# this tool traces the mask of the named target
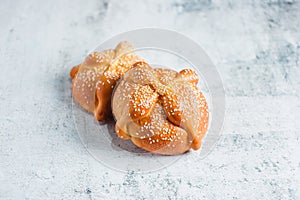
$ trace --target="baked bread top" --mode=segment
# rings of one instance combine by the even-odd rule
[[[118,44],[115,49],[106,50],[98,52],[98,51],[89,54],[82,63],[72,68],[70,72],[70,76],[72,79],[72,94],[75,100],[85,109],[90,112],[94,113],[95,119],[102,121],[110,117],[111,115],[111,96],[115,85],[122,75],[132,67],[135,62],[144,60],[138,56],[133,52],[134,48],[130,43],[125,41]]]
[[[209,115],[207,102],[204,96],[197,86],[198,80],[198,76],[196,72],[189,69],[185,69],[179,72],[169,69],[154,69],[144,62],[136,62],[133,66],[121,79],[115,90],[112,101],[112,108],[116,123],[115,129],[119,137],[123,139],[131,139],[134,144],[148,151],[159,154],[170,155],[180,154],[185,152],[192,148],[195,150],[199,149],[201,145],[201,141],[204,136],[208,126]]]

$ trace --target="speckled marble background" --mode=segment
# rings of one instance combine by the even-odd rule
[[[300,2],[292,0],[250,0],[246,1],[216,0],[168,1],[154,0],[134,1],[100,0],[96,1],[68,0],[42,1],[34,0],[22,1],[2,0],[0,6],[0,183],[0,199],[173,199],[300,199],[300,96]],[[206,51],[216,65],[223,79],[227,97],[227,116],[222,135],[216,147],[210,155],[202,160],[190,154],[165,169],[153,173],[137,174],[134,170],[126,173],[117,172],[107,168],[90,156],[81,143],[72,119],[69,71],[72,64],[79,61],[87,52],[106,39],[118,33],[142,27],[157,27],[175,30],[186,35],[199,43]]]

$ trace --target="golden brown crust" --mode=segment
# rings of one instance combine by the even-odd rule
[[[186,69],[182,70],[179,72],[180,76],[184,78],[187,81],[196,85],[198,84],[199,79],[198,74],[194,71],[190,69]]]
[[[200,148],[202,139],[207,129],[208,121],[208,109],[206,101],[203,95],[196,86],[198,79],[196,72],[189,70],[183,70],[179,73],[169,69],[153,69],[146,63],[140,63],[127,72],[120,82],[115,91],[112,102],[114,115],[116,120],[116,130],[119,136],[123,139],[131,139],[134,144],[150,152],[167,155],[171,155],[183,153],[192,148],[196,150]]]
[[[135,121],[145,117],[145,116],[149,115],[149,114],[158,98],[158,94],[153,90],[151,88],[149,85],[138,85],[135,91],[132,93],[130,102],[129,103],[129,109],[130,117]]]
[[[131,44],[127,42],[120,42],[115,49],[111,50],[106,50],[99,52],[94,52],[88,55],[82,63],[72,68],[70,72],[70,76],[72,79],[72,94],[75,100],[85,109],[90,112],[94,113],[95,119],[102,121],[111,116],[111,107],[110,103],[113,89],[116,83],[125,72],[130,69],[135,62],[143,61],[142,59],[133,53],[133,48]]]
[[[70,72],[70,76],[73,80],[78,72],[80,65],[76,65],[78,66],[74,66],[71,70]]]

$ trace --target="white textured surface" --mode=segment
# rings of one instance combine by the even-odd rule
[[[132,1],[87,1],[73,0],[39,1],[35,0],[21,1],[2,0],[0,8],[0,152],[0,199],[109,199],[113,197],[119,199],[300,199],[300,122],[300,66],[300,2],[290,0],[212,1],[208,0],[188,1]],[[71,86],[68,74],[70,67],[98,44],[111,36],[124,31],[148,26],[173,29],[185,34],[201,44],[217,66],[223,79],[227,97],[227,116],[222,136],[213,152],[202,161],[190,153],[168,168],[150,174],[138,174],[133,171],[123,173],[110,170],[93,159],[83,147],[75,130],[71,112]]]

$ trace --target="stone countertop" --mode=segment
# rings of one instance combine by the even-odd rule
[[[0,142],[0,199],[246,199],[300,199],[300,125],[299,121],[300,113],[300,2],[292,0],[249,0],[236,2],[229,0],[222,1],[200,0],[184,1],[174,0],[116,1],[98,0],[85,1],[79,0],[69,1],[65,0],[43,1],[32,0],[24,1],[18,0],[14,1],[2,0],[0,8]],[[192,154],[181,159],[167,168],[151,173],[139,174],[134,171],[118,172],[108,168],[95,160],[84,148],[76,131],[72,115],[69,70],[72,65],[103,41],[121,32],[144,27],[155,27],[175,30],[188,36],[200,44],[206,51],[217,67],[223,80],[227,99],[227,114],[222,135],[212,153],[203,160]]]

